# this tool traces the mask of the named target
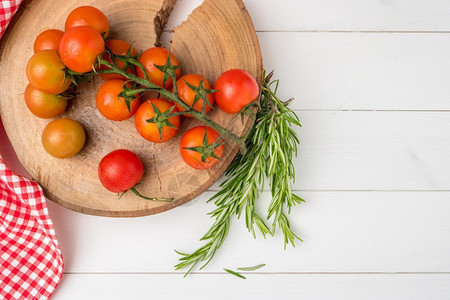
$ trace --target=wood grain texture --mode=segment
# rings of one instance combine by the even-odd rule
[[[294,158],[294,164],[296,168],[296,179],[292,189],[323,191],[331,190],[352,191],[382,190],[387,191],[450,191],[449,173],[450,163],[448,156],[450,152],[450,139],[446,130],[450,125],[450,112],[381,111],[296,111],[303,126],[302,128],[296,128],[300,141],[298,157]],[[216,191],[223,179],[219,179],[210,189]]]
[[[382,0],[374,1],[342,0],[338,1],[330,0],[285,0],[276,3],[272,0],[246,0],[245,2],[254,21],[255,27],[258,31],[385,31],[405,31],[409,32],[420,31],[436,31],[445,32],[450,30],[450,22],[448,15],[450,8],[450,3],[445,0],[434,0],[430,1],[420,0]]]
[[[165,0],[145,1],[81,1],[64,3],[61,7],[48,0],[36,0],[26,2],[3,38],[0,50],[1,59],[0,72],[7,75],[0,78],[0,107],[4,126],[21,162],[32,177],[42,185],[48,197],[61,205],[83,213],[107,216],[137,216],[157,213],[173,208],[190,200],[204,191],[222,174],[237,152],[237,148],[227,142],[223,158],[212,169],[199,171],[192,169],[183,162],[177,149],[183,132],[201,123],[195,120],[185,120],[175,138],[164,144],[153,144],[142,139],[135,130],[133,119],[121,122],[107,121],[95,108],[95,94],[101,80],[97,78],[91,82],[80,86],[81,94],[71,101],[70,107],[63,116],[80,121],[87,133],[87,141],[82,151],[74,157],[62,160],[50,157],[40,144],[41,131],[50,120],[41,120],[31,115],[27,110],[23,100],[23,91],[27,83],[25,75],[26,58],[31,57],[34,39],[41,30],[52,28],[61,28],[68,13],[77,6],[85,4],[96,6],[109,17],[113,36],[135,42],[134,46],[141,51],[152,46],[157,40],[153,20],[167,4]],[[205,1],[200,9],[192,14],[189,21],[178,29],[171,51],[179,58],[184,68],[183,73],[201,73],[213,82],[223,70],[240,67],[246,69],[260,81],[262,74],[262,63],[258,41],[249,16],[240,0]],[[154,197],[174,197],[172,203],[147,201],[137,197],[131,193],[127,193],[120,198],[102,187],[97,176],[97,166],[102,157],[117,148],[125,148],[133,151],[142,159],[146,173],[138,188],[142,194]],[[230,123],[232,116],[214,109],[210,117],[239,135],[249,126],[250,120],[243,126],[238,119]],[[199,62],[198,57],[211,59]]]
[[[219,274],[209,274],[193,275],[189,278],[183,278],[181,274],[64,274],[61,286],[56,291],[51,300],[74,300],[83,299],[87,300],[106,299],[164,299],[169,300],[188,299],[192,300],[227,299],[242,299],[281,299],[292,300],[296,299],[321,300],[329,299],[338,300],[427,300],[432,299],[436,300],[447,299],[450,292],[450,274],[356,274],[267,274],[253,273],[245,274],[247,279],[243,280],[223,272]],[[201,288],[192,288],[193,284],[201,286]]]
[[[205,269],[196,272],[222,272],[224,268],[233,268],[266,263],[265,267],[258,271],[267,273],[300,272],[314,273],[327,272],[337,273],[404,272],[450,272],[450,239],[450,219],[447,214],[450,209],[450,192],[336,192],[332,191],[316,192],[298,191],[298,195],[306,199],[306,203],[293,208],[289,218],[291,225],[304,241],[284,250],[282,234],[279,230],[274,237],[263,239],[259,234],[255,240],[245,227],[245,218],[232,218],[228,237],[211,262]],[[198,240],[208,230],[213,221],[207,214],[214,209],[214,204],[205,202],[215,193],[206,192],[194,200],[174,210],[152,216],[130,219],[101,218],[74,213],[49,201],[49,209],[65,258],[65,272],[70,273],[177,273],[173,268],[179,257],[173,250],[189,253],[204,244]],[[258,212],[264,217],[271,198],[268,192],[264,192],[257,204]]]
[[[450,91],[450,61],[447,56],[450,51],[450,34],[425,33],[395,33],[301,32],[258,32],[265,68],[269,70],[275,69],[275,77],[280,79],[280,96],[286,100],[293,96],[292,108],[306,110],[416,110],[450,110],[450,102],[448,98]],[[282,48],[278,45],[289,45]]]

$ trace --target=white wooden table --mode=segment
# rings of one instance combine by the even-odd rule
[[[293,189],[308,202],[295,208],[291,215],[292,225],[305,241],[284,251],[281,234],[267,240],[253,238],[245,229],[244,220],[234,220],[227,240],[208,267],[183,279],[183,272],[173,270],[178,258],[173,249],[189,252],[201,245],[198,240],[213,222],[206,214],[214,208],[205,202],[217,189],[217,185],[186,205],[158,215],[138,218],[118,219],[81,215],[49,202],[48,206],[65,259],[65,273],[53,299],[357,299],[450,299],[450,2],[444,0],[244,0],[257,30],[266,70],[276,69],[276,77],[280,78],[280,96],[297,99],[292,104],[302,121],[300,155],[295,162],[298,177]],[[266,263],[264,268],[247,274],[245,281],[226,273],[222,269],[254,265]],[[171,24],[179,22],[201,0],[180,0]],[[0,152],[18,170],[2,128]],[[261,202],[268,204],[269,194],[264,193]]]

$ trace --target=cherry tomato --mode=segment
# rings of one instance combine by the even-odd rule
[[[51,29],[41,32],[36,38],[34,44],[34,53],[36,53],[43,50],[58,50],[60,41],[62,36],[64,33],[63,31],[55,29]]]
[[[152,103],[162,114],[173,107],[175,108],[171,112],[176,112],[178,111],[174,105],[167,101],[159,98],[155,98],[146,101],[141,104],[137,111],[135,115],[135,126],[139,134],[143,137],[149,141],[156,143],[165,142],[169,140],[175,136],[178,131],[180,124],[180,119],[179,115],[170,117],[166,119],[170,124],[177,128],[173,128],[166,125],[162,127],[162,132],[161,137],[156,123],[149,123],[146,121],[155,117],[155,112],[153,108]],[[164,123],[164,120],[160,121]]]
[[[43,50],[33,55],[28,62],[26,70],[27,78],[32,86],[48,94],[56,95],[65,91],[70,86],[70,80],[65,75],[63,70],[65,67],[56,50]]]
[[[98,55],[102,53],[105,49],[105,44],[101,35],[90,27],[84,26],[74,27],[68,29],[61,38],[59,49],[59,53],[64,64],[73,71],[83,73],[91,71],[94,63]]]
[[[100,181],[105,188],[111,192],[120,193],[128,190],[135,186],[142,178],[144,171],[142,162],[136,154],[126,149],[119,149],[111,152],[102,158],[99,164],[98,170],[98,174]]]
[[[222,157],[224,146],[220,145],[214,149],[210,146],[219,141],[220,137],[219,133],[214,129],[204,126],[199,126],[191,129],[186,132],[181,139],[179,148],[181,156],[186,163],[193,168],[198,169],[206,169],[211,167],[217,163],[219,159],[209,156],[213,154],[219,158]],[[200,148],[203,148],[203,152],[205,153],[205,161],[202,161],[202,153]],[[205,132],[207,142],[205,145],[204,141]],[[196,148],[199,150],[196,151],[186,148]]]
[[[105,42],[106,45],[113,54],[120,55],[126,55],[131,46],[128,42],[122,40],[114,39],[110,39]],[[100,74],[100,76],[103,80],[107,80],[116,79],[127,80],[124,76],[117,74]],[[118,59],[113,60],[117,66],[123,70],[124,70],[125,66],[124,62]],[[106,51],[103,55],[103,59],[107,60],[108,62],[112,63],[112,58]],[[134,66],[130,66],[127,71],[129,73],[135,74]],[[136,49],[131,48],[131,55],[135,57],[137,53]],[[99,68],[99,70],[110,69],[102,64]]]
[[[126,82],[122,80],[114,79],[106,81],[102,84],[98,90],[96,97],[96,104],[98,109],[102,115],[111,120],[118,121],[122,121],[127,119],[134,115],[134,114],[138,108],[140,102],[139,98],[136,99],[130,102],[130,110],[128,110],[124,97],[118,97],[119,93],[123,92],[123,86]]]
[[[157,65],[165,65],[167,61],[169,53],[167,49],[159,47],[154,47],[144,51],[138,60],[145,68],[148,75],[150,81],[159,86],[163,88],[163,73],[154,66]],[[171,51],[170,56],[170,63],[173,65],[180,65],[174,54]],[[141,68],[137,67],[136,69],[138,77],[144,78],[144,73]],[[172,87],[173,83],[170,77],[166,82],[165,89],[169,89]],[[177,69],[175,72],[177,79],[181,73],[181,69]]]
[[[234,114],[239,112],[247,105],[258,98],[259,94],[259,88],[256,81],[247,71],[239,69],[233,69],[222,73],[215,83],[214,89],[219,90],[215,94],[215,100],[220,109],[229,114]]]
[[[109,22],[107,18],[103,12],[96,8],[91,6],[80,6],[72,11],[68,16],[65,23],[65,31],[73,27],[84,26],[88,26],[92,28],[100,34],[103,34],[105,38],[109,33]]]
[[[178,93],[181,99],[187,104],[192,107],[193,106],[195,110],[201,112],[203,107],[203,99],[198,100],[194,106],[193,105],[196,94],[186,83],[186,82],[192,85],[197,87],[203,78],[203,84],[204,88],[208,89],[212,89],[212,87],[208,80],[202,76],[197,74],[189,74],[181,77],[177,80],[177,85]],[[206,103],[205,112],[209,112],[214,104],[215,98],[213,93],[207,95],[207,99],[210,104]],[[183,107],[177,103],[177,107],[179,111],[184,111]],[[184,114],[184,116],[192,118],[192,116],[188,114]]]
[[[71,119],[65,118],[57,119],[47,124],[42,133],[42,144],[45,150],[51,155],[58,158],[68,158],[78,153],[84,146],[86,136],[83,127],[77,122]]]
[[[25,90],[25,101],[28,108],[34,115],[40,118],[46,119],[55,117],[61,115],[65,111],[67,104],[67,99],[57,95],[51,95],[43,92],[35,88],[29,84]]]

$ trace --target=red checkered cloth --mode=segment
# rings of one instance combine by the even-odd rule
[[[48,299],[60,281],[63,269],[63,260],[53,226],[48,214],[45,197],[40,186],[35,182],[15,174],[6,166],[0,154],[0,299]],[[0,37],[1,38],[22,0],[0,0]]]
[[[63,267],[63,260],[53,226],[48,214],[45,197],[41,188],[36,182],[14,174],[5,164],[0,154],[0,299],[48,299],[56,287],[62,275]]]
[[[22,0],[1,0],[0,3],[0,38],[1,38],[8,25],[18,8]]]

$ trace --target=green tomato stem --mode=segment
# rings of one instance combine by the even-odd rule
[[[137,190],[135,187],[130,188],[130,190],[136,195],[144,199],[152,201],[159,201],[170,202],[174,199],[172,198],[163,198],[147,197],[143,195],[139,192]]]

